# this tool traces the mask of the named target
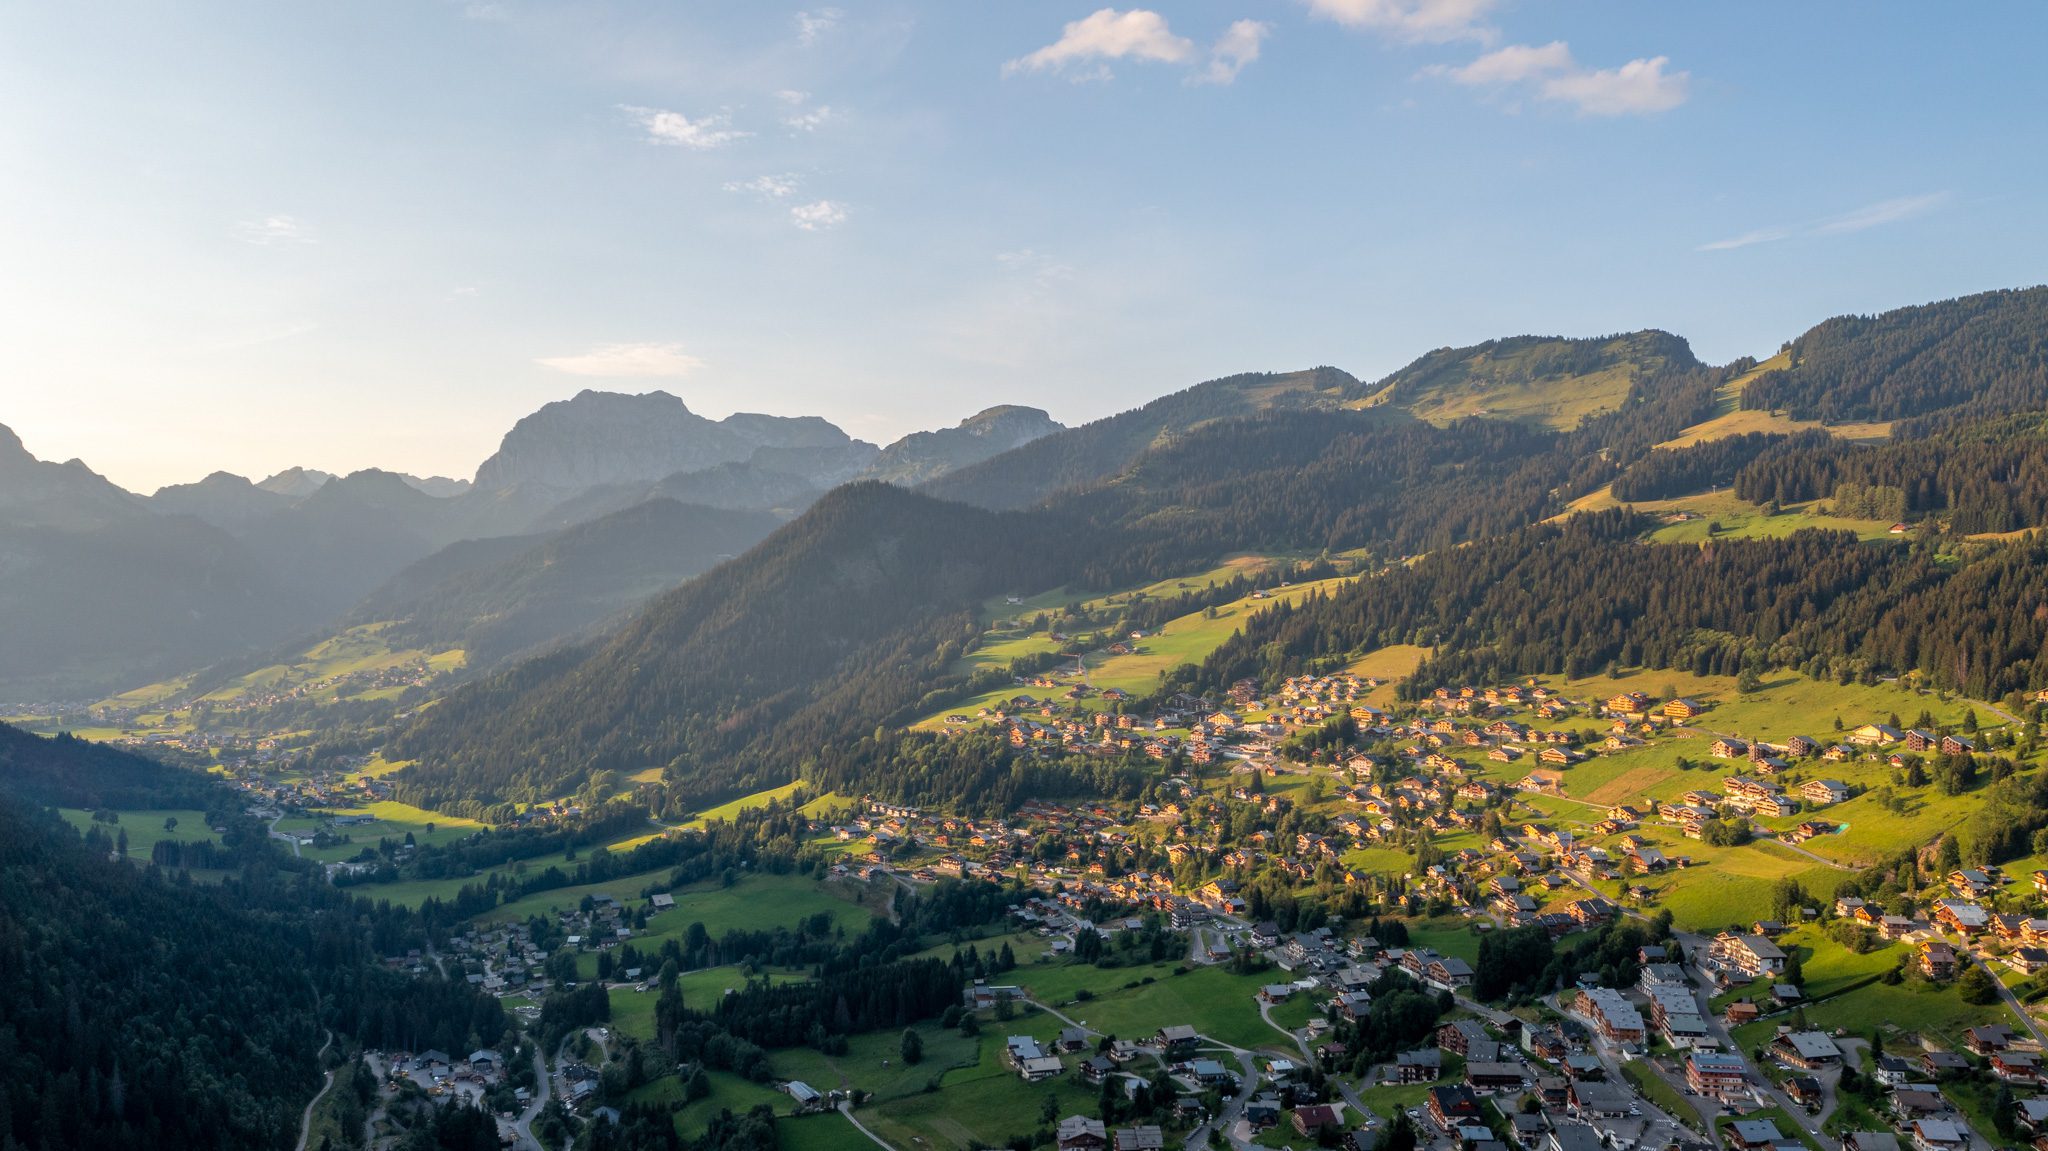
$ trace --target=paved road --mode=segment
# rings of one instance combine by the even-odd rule
[[[839,1113],[843,1116],[860,1132],[879,1146],[889,1151],[897,1151],[894,1147],[864,1125],[854,1114],[850,1102],[842,1101],[838,1107]]]
[[[544,1151],[543,1145],[532,1132],[531,1123],[550,1100],[552,1075],[541,1053],[537,1049],[534,1054],[534,1060],[538,1089],[527,1108],[513,1124],[519,1147],[524,1151]]]
[[[2048,1044],[2034,1019],[2008,987],[1999,979],[1997,973],[1978,955],[1974,960],[1992,980],[2006,1006],[2016,1014],[2036,1042]]]
[[[297,1143],[297,1151],[305,1151],[309,1140],[311,1116],[316,1105],[332,1087],[335,1075],[331,1070],[323,1072],[324,1078],[323,1087],[306,1106],[302,1118],[301,1128]],[[333,1034],[329,1030],[316,1058],[323,1057],[332,1045]]]

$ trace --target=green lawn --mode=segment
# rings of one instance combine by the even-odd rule
[[[1623,1076],[1647,1099],[1673,1117],[1682,1120],[1695,1119],[1697,1113],[1681,1093],[1655,1072],[1645,1059],[1626,1061],[1622,1066]]]
[[[778,1076],[802,1081],[819,1090],[858,1089],[869,1092],[880,1102],[922,1093],[929,1080],[950,1070],[972,1070],[979,1064],[981,1044],[1002,1045],[1004,1024],[989,1022],[982,1035],[971,1039],[954,1030],[927,1023],[913,1027],[923,1041],[923,1057],[917,1064],[908,1064],[901,1058],[901,1031],[877,1032],[850,1037],[845,1055],[827,1056],[807,1047],[775,1051],[773,1061]]]
[[[204,841],[218,843],[221,838],[210,830],[204,812],[184,809],[156,809],[121,811],[118,824],[93,824],[89,810],[60,808],[60,816],[82,833],[97,825],[111,838],[116,838],[120,829],[127,832],[129,858],[147,863],[156,844],[167,839],[182,842]],[[172,817],[178,821],[175,830],[165,831],[164,822]]]
[[[1012,1136],[1036,1131],[1044,1099],[1053,1097],[1058,1114],[1094,1113],[1099,1090],[1081,1083],[1071,1074],[1037,1084],[1027,1084],[1004,1064],[1005,1036],[1030,1033],[1042,1039],[1056,1033],[1061,1024],[1040,1012],[1036,1018],[986,1023],[978,1041],[978,1053],[972,1067],[945,1071],[939,1093],[917,1091],[862,1108],[858,1113],[864,1123],[895,1148],[958,1149],[1004,1145]]]
[[[787,1115],[792,1106],[792,1099],[769,1084],[757,1084],[729,1072],[711,1070],[706,1073],[713,1089],[707,1097],[684,1106],[674,1114],[677,1130],[687,1138],[699,1136],[721,1109],[742,1113],[764,1102],[779,1116]],[[681,1101],[684,1093],[682,1083],[676,1075],[670,1075],[636,1089],[627,1097],[631,1102],[669,1105]]]
[[[1204,966],[1179,976],[1166,975],[1138,988],[1106,991],[1092,1001],[1062,1010],[1095,1030],[1123,1037],[1149,1035],[1166,1025],[1189,1024],[1202,1034],[1235,1046],[1292,1051],[1292,1046],[1260,1017],[1254,997],[1259,986],[1288,977],[1276,970],[1254,975],[1233,975],[1219,966]],[[1029,988],[1030,972],[1022,968],[1009,977]]]
[[[815,1115],[777,1118],[776,1129],[780,1151],[875,1151],[875,1144],[842,1116],[829,1112]]]
[[[1889,1050],[1905,1050],[1907,1037],[1922,1037],[1950,1050],[1960,1049],[1965,1031],[1981,1024],[2011,1020],[2002,1004],[1974,1005],[1964,1003],[1954,987],[1910,979],[1896,986],[1874,983],[1808,1006],[1805,1013],[1810,1025],[1823,1030],[1842,1028],[1862,1036],[1881,1029]],[[1766,1019],[1734,1030],[1734,1038],[1745,1054],[1770,1038],[1779,1020]]]

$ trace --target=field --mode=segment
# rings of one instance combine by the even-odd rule
[[[1911,978],[1895,986],[1877,982],[1808,1006],[1804,1012],[1811,1026],[1825,1030],[1844,1028],[1852,1034],[1867,1036],[1874,1032],[1882,1032],[1888,1050],[1909,1049],[1909,1038],[1918,1037],[1950,1050],[1961,1049],[1964,1033],[1974,1025],[2011,1020],[2003,1004],[1975,1005],[1964,1003],[1954,987]],[[1745,1052],[1770,1039],[1777,1021],[1769,1018],[1734,1029],[1732,1036]]]
[[[59,809],[62,817],[82,833],[94,826],[98,826],[112,839],[121,830],[127,831],[129,858],[146,862],[157,843],[166,839],[182,842],[204,841],[218,843],[221,838],[210,830],[204,812],[180,809],[131,810],[118,812],[118,824],[92,824],[91,812],[79,809]],[[167,831],[164,826],[166,819],[177,819],[176,829]]]
[[[1215,608],[1214,615],[1199,611],[1172,619],[1138,642],[1134,652],[1117,656],[1095,651],[1081,658],[1087,667],[1086,684],[1099,691],[1116,687],[1139,697],[1156,690],[1161,674],[1185,663],[1198,663],[1238,631],[1253,614],[1280,603],[1293,602],[1321,591],[1329,591],[1349,581],[1347,576],[1278,588],[1255,598],[1249,596]],[[919,721],[914,727],[927,730],[942,729],[946,715],[972,713],[1021,693],[1039,696],[1057,689],[1022,689],[1006,686],[955,703]],[[1081,706],[1100,711],[1108,706],[1099,697],[1080,701]],[[1214,579],[1219,573],[1213,572],[1195,579]],[[1072,681],[1070,670],[1059,677]]]
[[[333,815],[369,815],[375,817],[376,823],[330,829],[336,836],[346,836],[350,842],[322,848],[309,846],[300,849],[302,855],[329,863],[351,858],[384,838],[402,842],[409,833],[419,845],[444,845],[467,837],[485,828],[481,823],[458,816],[435,812],[394,801],[377,801],[368,804],[332,810]],[[309,834],[326,826],[325,818],[305,816],[279,820],[277,831]]]
[[[1050,1015],[1037,1013],[1006,1022],[985,1023],[971,1066],[943,1071],[941,1092],[916,1090],[861,1109],[860,1118],[884,1140],[896,1148],[953,1148],[962,1151],[978,1146],[1001,1146],[1013,1136],[1036,1131],[1045,1098],[1052,1097],[1058,1114],[1095,1113],[1096,1091],[1078,1084],[1072,1076],[1063,1076],[1037,1084],[1027,1084],[1005,1065],[1004,1042],[1006,1035],[1031,1035],[1042,1040],[1054,1037],[1062,1025]]]
[[[770,1085],[754,1083],[730,1072],[711,1070],[706,1073],[712,1089],[709,1095],[674,1112],[678,1131],[688,1137],[700,1135],[720,1110],[727,1109],[741,1114],[757,1105],[765,1104],[780,1115],[786,1115],[792,1105],[790,1098]],[[630,1102],[663,1105],[680,1104],[684,1096],[683,1084],[677,1076],[669,1075],[633,1091],[628,1097]]]
[[[1056,988],[1093,980],[1104,986],[1091,1001],[1062,1008],[1065,1013],[1100,1032],[1126,1037],[1151,1034],[1163,1026],[1188,1023],[1205,1036],[1236,1047],[1290,1049],[1290,1044],[1261,1019],[1254,995],[1263,984],[1286,979],[1285,973],[1275,971],[1237,976],[1218,966],[1196,967],[1181,975],[1171,975],[1171,964],[1150,983],[1127,989],[1123,984],[1145,978],[1154,968],[1122,968],[1094,975],[1080,974],[1076,967],[1022,968],[1006,976],[1041,997],[1041,987]],[[1063,999],[1046,998],[1046,1002],[1058,1005]]]

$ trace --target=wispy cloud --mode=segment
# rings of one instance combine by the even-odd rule
[[[1172,32],[1165,17],[1156,12],[1140,9],[1121,12],[1105,7],[1084,18],[1065,24],[1058,40],[1003,65],[1005,75],[1023,71],[1063,71],[1074,65],[1094,65],[1083,74],[1083,78],[1108,78],[1107,61],[1131,59],[1155,62],[1178,63],[1193,59],[1197,50],[1193,42]]]
[[[1407,42],[1442,43],[1461,40],[1475,40],[1491,43],[1497,36],[1497,31],[1486,19],[1499,0],[1304,0],[1311,13],[1349,27],[1366,30]]]
[[[820,127],[839,118],[840,114],[831,105],[820,105],[815,108],[786,117],[782,122],[785,126],[797,131],[814,132]]]
[[[647,140],[652,143],[702,150],[719,148],[754,134],[733,128],[728,114],[720,112],[693,119],[679,112],[631,105],[619,105],[620,109],[632,117],[645,130]]]
[[[1949,199],[1949,191],[1888,199],[1833,216],[1799,225],[1776,225],[1753,230],[1736,236],[1699,245],[1697,251],[1726,251],[1802,237],[1817,237],[1849,234],[1913,219],[1936,209]]]
[[[1242,70],[1259,58],[1263,40],[1271,33],[1271,25],[1259,21],[1242,19],[1233,23],[1211,47],[1207,65],[1190,82],[1228,85],[1233,83]]]
[[[1142,8],[1123,11],[1105,7],[1084,18],[1065,24],[1057,41],[1004,64],[1003,73],[1052,71],[1079,82],[1111,79],[1110,62],[1127,60],[1201,66],[1186,78],[1188,83],[1231,84],[1245,67],[1258,59],[1263,41],[1272,32],[1269,24],[1244,18],[1231,24],[1205,53],[1192,39],[1174,33],[1164,15]]]
[[[793,18],[799,43],[806,46],[814,44],[824,35],[840,23],[844,15],[842,10],[830,7],[811,10],[799,11]]]
[[[231,236],[239,241],[261,246],[278,246],[315,243],[315,238],[301,222],[289,215],[278,214],[238,222],[230,230]]]
[[[685,352],[682,344],[653,342],[603,345],[579,354],[539,358],[535,362],[543,366],[575,375],[616,378],[639,377],[678,377],[687,375],[704,365],[702,360]]]
[[[774,96],[779,100],[791,106],[800,106],[809,100],[810,92],[792,89],[783,89],[775,92]]]
[[[750,180],[726,182],[722,187],[728,192],[753,194],[767,199],[784,199],[796,193],[799,187],[798,177],[793,174],[761,175]]]
[[[1579,64],[1564,41],[1554,41],[1544,45],[1512,44],[1485,54],[1465,66],[1424,69],[1426,74],[1443,75],[1462,85],[1504,90],[1523,88],[1540,100],[1569,104],[1584,116],[1648,115],[1669,110],[1683,104],[1689,95],[1690,73],[1666,71],[1667,56],[1633,60],[1615,69],[1590,69]]]
[[[819,231],[831,229],[844,223],[848,217],[848,211],[844,205],[828,199],[791,207],[790,212],[791,221],[797,228],[807,231]]]

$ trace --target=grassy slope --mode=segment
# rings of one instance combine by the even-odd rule
[[[119,824],[99,825],[111,839],[124,828],[129,838],[129,858],[147,862],[156,843],[167,839],[182,842],[204,841],[218,843],[221,838],[209,829],[204,811],[178,809],[150,809],[118,812]],[[63,818],[82,832],[92,827],[91,812],[80,809],[59,809]],[[167,818],[177,818],[177,828],[167,832],[163,825]]]

